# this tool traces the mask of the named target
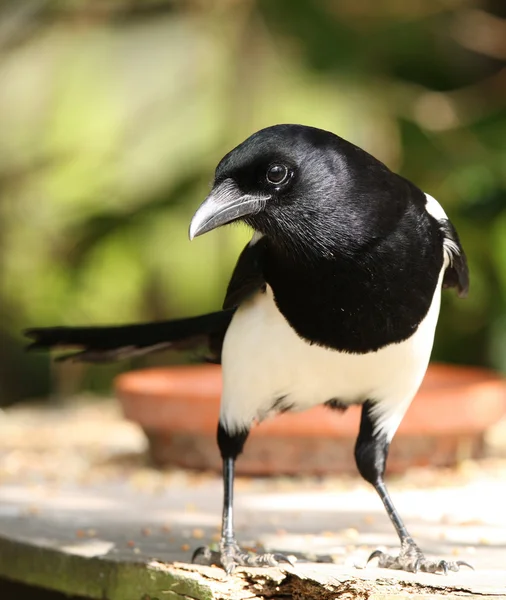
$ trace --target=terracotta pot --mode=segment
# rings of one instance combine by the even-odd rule
[[[215,364],[149,369],[129,372],[116,377],[115,388],[126,417],[140,424],[148,437],[152,456],[157,464],[189,468],[221,470],[221,463],[216,443],[216,435],[221,389],[221,368]],[[389,470],[399,472],[410,466],[428,464],[451,465],[462,457],[477,457],[482,453],[484,432],[506,413],[506,382],[493,373],[482,369],[432,364],[429,369],[421,388],[406,415],[392,443],[388,464]],[[320,406],[301,413],[285,413],[254,427],[237,464],[237,471],[244,474],[314,474],[354,472],[353,449],[359,426],[360,408],[352,407],[343,413]]]

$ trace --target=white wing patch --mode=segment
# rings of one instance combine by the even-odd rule
[[[445,260],[445,268],[453,264],[454,257],[460,254],[460,249],[456,242],[449,235],[447,228],[442,228],[444,235],[443,245]],[[425,194],[426,198],[426,211],[439,222],[443,221],[444,222],[449,220],[444,210],[438,201],[433,197],[428,194]]]
[[[448,261],[448,265],[452,267],[453,263],[454,257],[460,253],[459,247],[454,240],[447,236],[444,239],[443,245],[445,254],[445,262]]]
[[[444,220],[449,220],[444,210],[438,201],[433,197],[428,194],[425,194],[426,198],[426,208],[427,212],[433,216],[437,221]]]

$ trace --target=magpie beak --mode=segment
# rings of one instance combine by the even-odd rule
[[[235,182],[231,178],[227,178],[212,189],[211,193],[200,206],[192,219],[189,229],[189,237],[191,241],[196,237],[240,218],[260,212],[263,208],[270,196],[251,195],[242,193]]]

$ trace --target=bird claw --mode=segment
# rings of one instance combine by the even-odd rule
[[[200,547],[196,549],[192,557],[192,563],[207,565],[217,565],[222,567],[228,575],[232,574],[235,569],[240,566],[257,567],[275,567],[282,563],[287,563],[293,566],[293,564],[288,557],[280,553],[270,553],[256,554],[250,553],[240,548],[236,542],[221,541],[219,551],[212,550],[208,547]]]
[[[465,561],[459,560],[458,562],[457,560],[455,564],[459,566],[459,567],[462,566],[468,567],[470,569],[474,571],[475,570],[473,566]]]
[[[473,570],[475,569],[468,563],[460,560],[459,561],[433,560],[427,559],[415,544],[407,544],[402,546],[399,556],[394,557],[380,550],[376,550],[368,557],[367,564],[376,557],[378,560],[378,567],[383,568],[401,570],[415,573],[419,572],[434,573],[442,573],[447,575],[449,571],[458,572],[461,566],[465,566]]]

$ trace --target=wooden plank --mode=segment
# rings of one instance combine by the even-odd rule
[[[70,594],[110,600],[173,599],[246,600],[254,598],[288,599],[373,598],[506,598],[506,521],[503,504],[506,461],[469,463],[454,471],[421,470],[391,483],[391,491],[414,536],[431,557],[469,560],[477,569],[448,575],[410,574],[377,569],[372,565],[362,569],[370,552],[381,545],[396,553],[399,543],[375,492],[360,479],[328,478],[319,481],[311,478],[255,480],[238,477],[236,499],[237,532],[240,542],[303,557],[292,569],[241,569],[230,578],[220,569],[186,564],[195,546],[216,542],[220,523],[222,487],[217,475],[151,469],[146,460],[142,433],[122,420],[114,406],[101,404],[64,407],[56,411],[26,409],[6,412],[0,422],[0,576]],[[315,557],[335,563],[310,563]]]
[[[177,563],[166,565],[153,561],[149,563],[118,561],[96,556],[84,556],[44,546],[37,546],[0,537],[0,575],[14,580],[92,599],[125,600],[145,600],[159,598],[171,600],[244,600],[256,598],[304,598],[308,600],[328,600],[335,598],[373,598],[379,600],[389,598],[423,598],[435,600],[461,600],[466,597],[495,600],[506,597],[506,575],[500,576],[495,572],[481,572],[480,577],[455,575],[446,577],[421,574],[416,575],[373,569],[366,573],[332,565],[302,564],[285,569],[242,569],[229,578],[221,569]]]
[[[154,567],[138,562],[119,562],[96,557],[85,557],[51,548],[0,538],[0,574],[7,578],[27,584],[34,585],[61,592],[93,599],[124,600],[138,600],[156,597],[161,594],[168,599],[196,598],[204,600],[209,600],[215,597],[209,587],[195,577]]]

